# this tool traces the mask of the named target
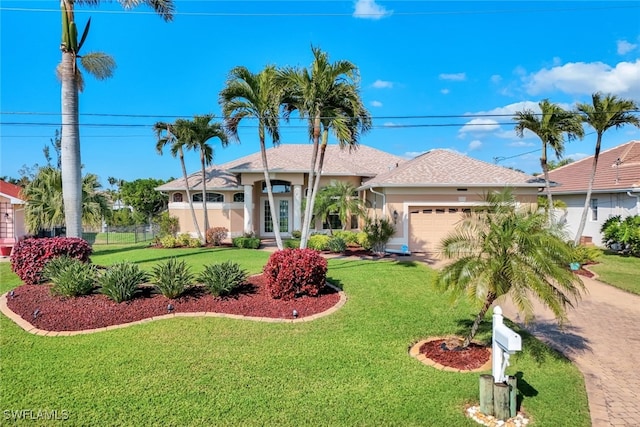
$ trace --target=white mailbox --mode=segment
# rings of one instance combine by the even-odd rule
[[[503,322],[502,309],[497,305],[493,311],[492,342],[492,373],[495,383],[504,382],[508,379],[505,372],[509,364],[510,356],[516,352],[522,350],[522,340],[520,335],[508,327]]]
[[[503,324],[497,324],[494,329],[494,339],[499,346],[505,351],[509,352],[520,351],[522,350],[522,343],[521,336],[510,328]]]

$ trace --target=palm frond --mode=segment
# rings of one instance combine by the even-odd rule
[[[115,60],[111,56],[101,52],[91,52],[80,57],[80,61],[83,68],[90,74],[99,80],[103,80],[112,77],[114,71],[116,67]]]

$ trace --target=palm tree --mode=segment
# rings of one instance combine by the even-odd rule
[[[341,148],[348,146],[350,150],[358,145],[360,134],[368,131],[371,127],[371,118],[360,97],[358,68],[348,61],[329,62],[328,54],[317,48],[311,47],[314,59],[310,69],[287,68],[280,72],[279,79],[285,88],[285,117],[289,118],[292,112],[297,111],[300,117],[308,119],[310,138],[314,142],[308,184],[309,191],[307,196],[300,247],[306,248],[311,222],[311,214],[314,210],[314,205],[320,182],[329,133],[333,132]]]
[[[498,297],[509,294],[519,310],[525,313],[527,320],[532,316],[531,296],[535,296],[554,313],[559,322],[566,318],[566,306],[573,306],[572,301],[578,299],[585,286],[579,278],[568,269],[573,253],[571,246],[565,242],[560,228],[556,225],[547,223],[545,214],[537,210],[519,209],[510,190],[506,190],[487,196],[488,209],[468,214],[458,227],[441,242],[441,250],[445,258],[455,260],[440,271],[435,282],[438,288],[456,295],[466,295],[483,304],[462,347],[468,346],[490,306]]]
[[[112,57],[102,52],[96,52],[79,55],[89,31],[90,25],[90,19],[82,32],[82,36],[78,40],[78,31],[74,14],[74,8],[76,4],[98,5],[101,0],[61,0],[62,28],[62,40],[60,47],[62,54],[62,58],[57,70],[58,76],[61,81],[62,115],[61,150],[61,166],[66,228],[68,237],[82,237],[82,185],[78,109],[79,91],[83,91],[84,83],[78,64],[78,58],[82,67],[90,74],[101,80],[111,76],[115,67],[115,62]],[[173,14],[173,0],[118,0],[125,10],[143,3],[149,5],[162,17],[167,21],[171,21]]]
[[[158,154],[162,155],[163,149],[166,145],[170,145],[170,151],[173,157],[178,157],[181,165],[186,191],[186,195],[191,213],[194,226],[199,240],[203,241],[203,237],[198,224],[191,196],[188,177],[184,160],[184,150],[187,146],[187,142],[183,136],[188,125],[188,121],[183,119],[177,119],[174,124],[163,122],[158,122],[154,124],[154,131],[157,139],[156,148]]]
[[[329,186],[322,188],[318,193],[314,207],[314,215],[318,216],[323,222],[327,222],[329,215],[333,214],[337,214],[342,224],[343,230],[346,230],[350,216],[355,215],[360,217],[364,217],[366,212],[363,200],[359,198],[355,187],[351,184],[346,182],[338,181]]]
[[[616,96],[611,94],[603,95],[597,92],[592,95],[592,104],[581,103],[577,105],[577,109],[581,116],[582,121],[586,123],[596,131],[597,137],[591,173],[584,206],[579,225],[574,241],[577,246],[585,226],[594,181],[601,147],[602,136],[605,131],[613,127],[618,128],[628,124],[640,127],[640,119],[631,113],[638,111],[639,107],[635,101],[628,99],[621,99]]]
[[[205,233],[209,228],[206,188],[206,167],[212,164],[214,153],[213,147],[206,142],[213,138],[218,138],[224,148],[228,145],[228,137],[222,125],[216,122],[211,123],[214,117],[211,113],[204,115],[195,115],[193,121],[188,122],[186,127],[184,136],[188,148],[199,151],[200,155],[202,182],[202,192],[204,215],[204,227]]]
[[[238,126],[243,118],[254,118],[258,120],[258,133],[266,188],[268,193],[269,207],[274,224],[273,229],[278,249],[282,250],[283,246],[280,234],[280,225],[279,216],[275,207],[266,153],[265,138],[265,132],[271,136],[272,142],[276,146],[280,143],[279,126],[279,113],[282,102],[282,91],[276,80],[276,69],[272,66],[268,66],[257,74],[250,72],[246,67],[238,66],[231,70],[224,89],[220,93],[219,101],[222,107],[225,120],[225,127],[230,136],[239,141]]]
[[[548,173],[549,169],[547,161],[547,148],[549,147],[554,150],[555,155],[558,159],[562,158],[564,151],[564,140],[563,135],[565,135],[569,141],[583,137],[584,133],[580,120],[574,113],[566,111],[556,104],[550,103],[548,99],[545,99],[538,104],[542,114],[536,114],[531,110],[517,111],[514,120],[518,122],[515,127],[516,134],[523,138],[525,129],[530,131],[537,135],[542,141],[542,152],[540,160],[542,170],[544,174],[546,191],[548,200],[548,206],[553,206],[553,202],[551,192]],[[553,210],[549,208],[548,212],[549,222],[553,220]]]
[[[65,225],[65,214],[63,198],[62,175],[60,169],[47,166],[40,169],[34,180],[29,183],[23,191],[26,199],[25,211],[26,227],[30,233],[36,233],[41,229],[48,229]],[[83,178],[82,193],[82,216],[84,225],[99,225],[109,210],[107,199],[103,193],[99,192],[100,186],[97,175],[88,174]]]

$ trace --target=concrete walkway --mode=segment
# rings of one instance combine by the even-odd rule
[[[588,292],[568,313],[569,322],[561,329],[557,326],[552,313],[543,307],[536,307],[536,319],[524,328],[560,351],[573,361],[584,375],[593,427],[626,426],[640,426],[640,352],[640,297],[617,289],[593,279],[582,277]],[[499,302],[506,316],[517,323],[522,324],[521,320],[511,301],[505,300]]]

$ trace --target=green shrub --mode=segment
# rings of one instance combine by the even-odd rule
[[[151,274],[152,280],[158,292],[168,298],[172,299],[176,298],[182,294],[188,286],[192,284],[194,277],[188,264],[184,261],[179,261],[175,258],[171,258],[167,261],[154,266]]]
[[[148,278],[147,273],[141,270],[138,265],[126,261],[117,263],[109,267],[98,279],[98,283],[100,287],[100,292],[108,297],[117,303],[130,300],[134,298],[135,294],[139,292],[139,285],[146,282]]]
[[[177,217],[171,216],[167,210],[154,218],[154,222],[159,226],[159,233],[161,237],[168,236],[175,237],[179,229],[179,220]]]
[[[176,238],[171,235],[162,236],[159,240],[160,245],[164,248],[174,248],[178,246],[179,246]]]
[[[227,237],[228,229],[224,227],[216,227],[210,228],[206,231],[206,242],[215,246],[220,246],[223,240]]]
[[[572,261],[579,263],[582,265],[587,264],[594,262],[603,254],[602,250],[594,246],[580,245],[573,247]],[[573,246],[573,242],[571,242],[571,246]]]
[[[386,244],[395,232],[395,228],[391,221],[387,219],[374,219],[368,218],[363,230],[366,233],[368,242],[371,244],[371,250],[376,253],[383,253],[386,247]]]
[[[299,248],[300,244],[300,240],[296,239],[288,239],[284,241],[284,247],[287,248],[291,249],[295,249]]]
[[[367,250],[371,250],[372,246],[371,242],[369,240],[368,236],[366,232],[363,231],[356,234],[357,243],[364,249]]]
[[[358,236],[355,232],[347,230],[341,230],[334,232],[333,235],[342,239],[346,244],[347,245],[355,245],[359,244],[358,241]]]
[[[192,238],[190,234],[186,233],[182,233],[177,236],[176,240],[177,242],[177,246],[184,247],[188,247]]]
[[[70,257],[60,257],[54,263],[50,262],[46,265],[52,264],[50,268],[45,267],[46,275],[53,284],[51,291],[52,294],[66,297],[75,297],[89,294],[93,291],[97,274],[97,270],[95,266]]]
[[[622,220],[620,216],[615,216],[607,219],[600,229],[603,234],[603,240],[606,246],[611,249],[616,251],[629,253],[635,256],[640,256],[640,214],[634,216],[630,216]]]
[[[328,243],[328,249],[333,253],[343,253],[346,249],[346,242],[340,237],[335,236],[331,238],[330,239]]]
[[[252,249],[258,249],[260,246],[260,239],[256,237],[251,237],[239,236],[241,237],[236,237],[232,239],[232,243],[234,247]]]
[[[194,237],[190,238],[187,244],[188,247],[191,248],[198,248],[202,246],[202,242],[197,238],[192,238]]]
[[[291,232],[291,234],[292,238],[296,239],[300,239],[302,235],[301,231],[299,230],[295,230]]]
[[[330,238],[328,235],[320,234],[315,234],[310,237],[307,244],[308,248],[313,249],[319,251],[328,250],[328,245]]]
[[[199,276],[198,280],[202,282],[214,297],[222,296],[230,294],[234,289],[244,283],[247,277],[247,272],[241,269],[238,263],[229,260],[222,263],[206,265],[203,272]]]

